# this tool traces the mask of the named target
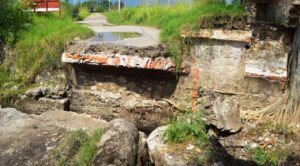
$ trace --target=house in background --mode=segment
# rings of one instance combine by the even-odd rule
[[[49,12],[60,11],[60,0],[34,0],[34,2],[33,7],[34,5],[33,11],[36,12]]]

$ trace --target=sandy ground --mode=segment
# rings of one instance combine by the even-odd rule
[[[113,42],[110,43],[115,43],[119,45],[129,46],[144,47],[152,46],[156,46],[161,43],[160,42],[159,38],[160,32],[160,30],[154,28],[141,26],[127,25],[122,25],[116,26],[109,23],[108,22],[105,16],[99,13],[93,13],[83,21],[78,22],[86,25],[90,28],[96,33],[107,32],[136,32],[140,34],[142,36]]]

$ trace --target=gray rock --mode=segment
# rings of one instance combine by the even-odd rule
[[[108,126],[108,122],[98,119],[94,119],[87,115],[64,111],[49,111],[40,115],[31,115],[23,113],[13,108],[0,108],[0,166],[9,165],[22,165],[26,166],[33,165],[57,165],[57,158],[53,158],[53,153],[52,149],[58,146],[61,142],[66,132],[83,129],[90,134],[96,129],[103,129]],[[65,164],[70,166],[70,163]]]
[[[150,158],[152,163],[156,166],[185,166],[189,165],[189,162],[183,159],[182,156],[177,155],[169,153],[171,151],[168,151],[169,148],[167,144],[165,144],[162,138],[164,133],[167,128],[167,126],[162,126],[164,127],[159,127],[152,132],[149,136],[147,140],[147,144],[148,144]]]
[[[25,95],[28,97],[32,98],[37,99],[41,97],[43,97],[43,92],[41,88],[33,88],[35,89],[30,89],[25,92]]]
[[[214,105],[212,109],[213,111],[213,117],[212,124],[216,126],[219,129],[224,130],[222,131],[236,132],[240,130],[242,126],[241,118],[240,117],[239,106],[236,101],[227,98],[219,97],[218,97],[214,103]]]
[[[142,132],[139,132],[139,138],[138,149],[138,153],[137,166],[152,166],[150,159],[149,152],[148,154],[147,139],[146,134]]]
[[[123,165],[130,166],[136,166],[137,164],[138,150],[139,134],[137,129],[135,125],[122,119],[116,119],[110,122],[109,121],[109,126],[102,137],[98,145],[98,150],[93,162],[93,165],[98,166],[116,165],[117,166]]]
[[[46,96],[49,91],[49,88],[45,87],[41,87],[40,89],[41,89],[43,96]]]
[[[55,88],[50,90],[49,93],[49,97],[55,99],[59,99],[64,98],[68,95],[67,94],[64,88],[60,87],[61,86],[56,86]]]

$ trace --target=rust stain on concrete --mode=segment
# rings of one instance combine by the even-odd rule
[[[78,54],[64,53],[62,56],[62,62],[69,63],[85,64],[90,65],[99,65],[108,66],[123,67],[132,68],[145,69],[160,70],[172,72],[177,72],[175,63],[170,59],[172,58],[156,57],[158,58],[148,57],[133,56],[125,55],[115,55],[117,54],[112,55],[98,54],[94,55],[90,54]],[[184,73],[188,73],[189,70],[187,66],[184,66],[180,72]]]

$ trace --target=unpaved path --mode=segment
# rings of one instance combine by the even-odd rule
[[[116,26],[109,23],[108,22],[105,16],[99,13],[94,13],[89,16],[83,21],[78,22],[84,24],[85,24],[90,28],[96,33],[109,32],[135,32],[141,34],[141,36],[133,38],[130,38],[123,40],[112,42],[109,43],[115,43],[119,45],[130,46],[140,47],[157,46],[160,42],[159,38],[160,30],[154,28],[141,26],[127,25],[120,25]]]

